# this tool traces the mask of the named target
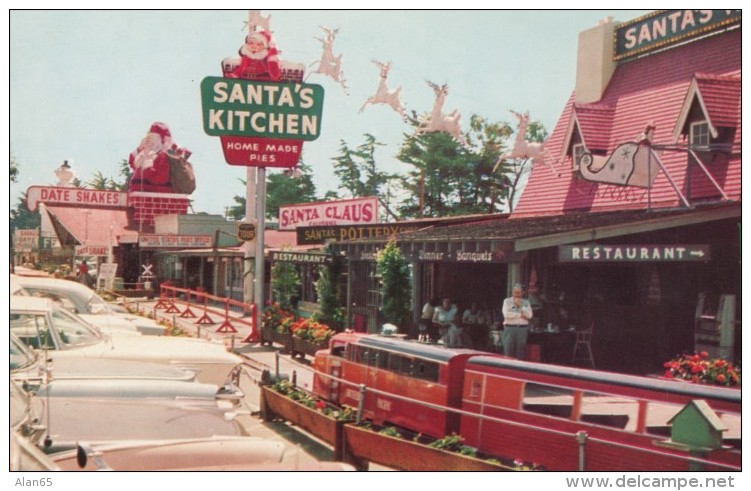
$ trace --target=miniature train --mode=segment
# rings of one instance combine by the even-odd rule
[[[741,391],[737,389],[693,384],[658,378],[642,377],[522,361],[479,351],[446,348],[397,338],[356,333],[340,333],[331,338],[329,349],[318,352],[313,363],[316,370],[312,392],[335,404],[358,407],[362,385],[366,387],[361,416],[379,425],[390,424],[437,438],[454,433],[461,435],[466,444],[485,454],[540,464],[549,470],[626,471],[662,471],[695,469],[710,470],[739,470],[741,466]],[[670,423],[690,402],[702,400],[711,409],[713,421],[724,428],[718,449],[688,448],[671,441]]]

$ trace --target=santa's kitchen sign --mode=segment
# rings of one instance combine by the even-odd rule
[[[378,223],[378,202],[376,197],[366,197],[353,199],[280,206],[279,211],[279,230],[294,230],[299,227],[334,225],[371,224]]]
[[[204,132],[212,136],[219,136],[227,163],[233,165],[263,167],[293,167],[297,165],[302,149],[302,142],[315,140],[320,136],[324,90],[320,85],[297,83],[284,83],[216,77],[205,77],[201,84]]]

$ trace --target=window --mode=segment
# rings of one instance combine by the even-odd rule
[[[533,383],[525,383],[522,408],[526,411],[553,416],[567,418],[571,417],[573,411],[574,391],[566,388]]]
[[[56,347],[45,316],[32,314],[16,314],[10,313],[10,326],[11,332],[17,336],[23,343],[30,347],[38,349],[56,349]]]
[[[690,126],[689,142],[692,149],[702,151],[709,151],[710,139],[709,126],[706,121],[701,121],[699,122],[691,123]]]
[[[582,399],[580,420],[584,422],[605,426],[623,429],[630,431],[635,431],[638,417],[639,406],[638,401],[624,397],[590,392],[585,392]]]
[[[572,168],[573,172],[580,172],[580,160],[582,156],[586,153],[586,147],[582,144],[575,144],[572,148]]]

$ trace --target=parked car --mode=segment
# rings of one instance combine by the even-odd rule
[[[192,370],[151,363],[123,360],[60,358],[53,364],[26,346],[12,332],[9,340],[10,354],[10,379],[22,382],[25,390],[33,392],[40,396],[61,397],[175,398],[231,401],[227,409],[231,409],[245,396],[239,389],[232,391],[213,384],[195,382],[196,373]]]
[[[11,382],[11,432],[14,427],[49,454],[74,448],[77,441],[100,442],[149,439],[154,440],[209,437],[216,436],[247,436],[244,426],[237,420],[238,412],[228,411],[224,402],[206,399],[90,397],[41,396],[24,390],[17,382]]]
[[[152,319],[129,313],[122,308],[108,303],[103,299],[92,289],[80,283],[67,280],[51,278],[11,275],[11,281],[30,294],[36,296],[42,296],[53,299],[91,323],[103,330],[110,330],[114,328],[118,330],[134,330],[146,335],[165,335],[165,327],[159,324]]]
[[[40,350],[45,350],[48,357],[54,361],[64,358],[76,358],[84,361],[94,359],[127,360],[155,363],[197,371],[196,381],[234,388],[240,372],[242,360],[238,355],[229,352],[221,341],[187,338],[121,335],[115,334],[105,335],[70,312],[58,306],[49,299],[19,296],[10,296],[10,331],[28,346]]]

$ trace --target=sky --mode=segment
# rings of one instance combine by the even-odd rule
[[[54,185],[54,170],[68,159],[80,180],[87,182],[99,170],[104,176],[119,177],[119,164],[139,143],[152,123],[160,120],[170,127],[174,142],[191,150],[197,185],[193,198],[193,211],[224,215],[227,206],[234,205],[233,196],[244,196],[245,168],[226,164],[218,138],[203,131],[200,84],[206,76],[221,76],[220,61],[236,55],[246,32],[247,10],[156,11],[14,10],[10,13],[10,152],[20,168],[19,181],[10,185],[11,209],[30,185]],[[325,90],[320,138],[304,144],[302,160],[312,168],[318,197],[337,187],[332,158],[338,154],[343,140],[351,149],[363,143],[367,132],[383,145],[375,152],[379,167],[385,172],[406,172],[407,167],[395,158],[405,134],[412,131],[389,106],[382,104],[360,107],[377,89],[380,71],[371,61],[392,62],[387,84],[391,90],[401,86],[401,101],[408,111],[430,112],[435,96],[425,81],[449,85],[444,113],[457,109],[462,114],[462,129],[467,132],[470,115],[476,114],[491,121],[505,121],[517,125],[509,110],[525,111],[551,131],[575,85],[577,35],[609,16],[624,22],[649,12],[644,10],[567,10],[549,11],[407,10],[260,10],[263,16],[271,15],[271,26],[281,59],[308,65],[306,82],[322,86]],[[343,54],[342,68],[348,91],[331,78],[313,72],[321,55],[322,27],[338,29],[333,48],[335,55]]]

